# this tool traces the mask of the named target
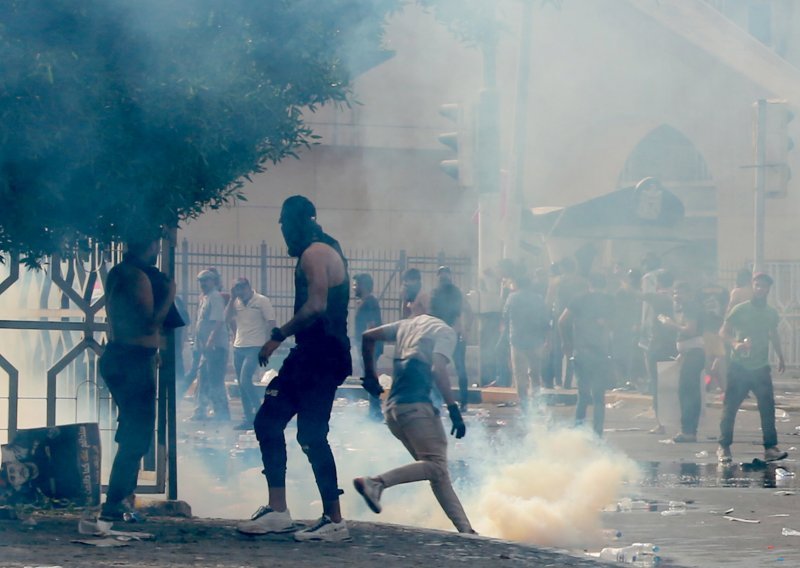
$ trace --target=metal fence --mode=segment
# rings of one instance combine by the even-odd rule
[[[207,244],[190,242],[184,238],[178,248],[176,256],[177,291],[186,303],[193,322],[196,321],[196,314],[200,291],[196,276],[201,270],[213,267],[221,274],[224,289],[229,290],[233,281],[240,276],[246,277],[256,291],[269,297],[276,311],[277,321],[284,324],[293,315],[295,259],[288,256],[284,246],[269,246],[263,242],[258,245]],[[350,277],[360,273],[368,273],[373,277],[375,295],[381,303],[383,321],[392,321],[400,318],[402,273],[408,268],[418,268],[422,274],[423,290],[430,290],[436,285],[436,271],[439,266],[446,265],[451,268],[454,282],[465,291],[474,287],[472,259],[468,257],[447,255],[443,252],[436,254],[410,254],[404,250],[386,250],[348,249],[343,252],[348,260]]]

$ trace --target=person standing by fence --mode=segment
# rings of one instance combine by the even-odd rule
[[[156,414],[156,380],[157,352],[161,346],[161,331],[174,304],[175,283],[154,267],[159,253],[159,238],[139,242],[130,242],[122,262],[110,270],[105,283],[109,332],[109,341],[99,362],[99,370],[118,409],[118,425],[115,437],[118,447],[111,470],[106,500],[100,512],[100,520],[110,522],[126,519],[133,509],[128,501],[136,488],[141,459],[149,450],[154,434]],[[179,317],[170,327],[179,327],[183,325]]]
[[[353,290],[358,303],[355,318],[355,345],[360,345],[361,337],[366,330],[380,326],[382,322],[380,305],[377,298],[373,294],[374,283],[372,277],[366,273],[354,275],[353,282]],[[369,417],[376,421],[383,421],[383,416],[381,409],[381,402],[379,397],[369,393]],[[383,343],[379,342],[375,347],[373,364],[377,367],[377,362],[383,352]]]
[[[269,331],[275,326],[276,320],[275,312],[271,302],[267,297],[254,291],[247,278],[239,277],[231,289],[231,298],[226,308],[226,321],[234,331],[233,354],[234,367],[239,387],[243,411],[243,421],[233,429],[252,430],[255,416],[260,404],[252,379],[258,365],[258,352],[269,336]]]
[[[230,416],[225,381],[229,340],[228,329],[225,323],[225,301],[220,290],[221,285],[219,273],[214,270],[204,269],[197,276],[202,292],[198,311],[195,348],[200,351],[197,404],[192,420],[208,420],[209,405],[213,410],[213,420],[230,421]]]

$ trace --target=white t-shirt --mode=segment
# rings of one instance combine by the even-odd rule
[[[386,326],[396,331],[396,343],[394,359],[409,359],[414,358],[433,365],[433,354],[437,353],[446,357],[448,361],[452,360],[457,341],[456,332],[442,320],[427,314],[423,314],[416,317],[398,321]]]
[[[270,331],[270,323],[276,319],[275,312],[270,300],[264,295],[254,293],[251,299],[245,304],[238,297],[234,303],[236,328],[234,347],[260,347],[267,341]]]

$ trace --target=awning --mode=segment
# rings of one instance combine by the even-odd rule
[[[649,188],[637,191],[634,187],[628,187],[567,207],[538,207],[523,211],[521,226],[523,232],[540,234],[547,237],[607,239],[629,239],[685,241],[716,237],[716,220],[709,218],[684,218],[684,205],[679,198],[667,190]]]

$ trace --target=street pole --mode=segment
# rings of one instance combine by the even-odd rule
[[[765,189],[766,165],[765,161],[766,153],[765,143],[766,133],[766,110],[767,100],[759,99],[756,103],[756,144],[755,151],[756,157],[754,203],[754,272],[764,271],[764,236],[765,214]]]
[[[524,189],[525,158],[527,147],[529,81],[532,39],[533,13],[533,0],[523,0],[518,59],[516,94],[514,117],[513,165],[511,182],[508,186],[505,226],[506,230],[504,252],[504,258],[518,258],[520,249],[520,232],[521,210],[525,202],[523,195]]]

